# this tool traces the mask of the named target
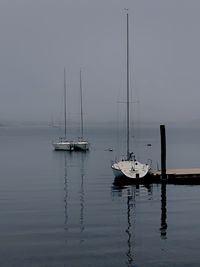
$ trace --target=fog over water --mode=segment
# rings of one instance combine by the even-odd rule
[[[63,101],[63,71],[66,66],[67,78],[67,103],[68,115],[71,121],[79,121],[79,72],[82,68],[83,98],[83,108],[86,122],[115,121],[124,119],[124,105],[118,102],[125,100],[126,92],[126,19],[124,7],[129,9],[130,31],[130,67],[131,101],[137,102],[131,112],[137,116],[141,122],[170,122],[199,121],[199,110],[200,82],[199,69],[200,55],[199,51],[200,43],[199,29],[200,21],[199,13],[200,9],[200,1],[170,0],[166,1],[154,0],[108,0],[36,0],[32,1],[22,0],[0,0],[0,32],[1,36],[0,57],[0,122],[13,121],[58,121],[62,119]]]

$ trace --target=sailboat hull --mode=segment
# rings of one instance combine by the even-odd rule
[[[122,177],[122,180],[124,176],[125,177],[134,180],[138,180],[147,176],[150,170],[150,166],[147,164],[140,163],[139,161],[133,160],[121,160],[123,161],[116,162],[111,166],[115,177],[117,178]]]
[[[54,150],[59,151],[70,151],[74,150],[73,144],[71,142],[67,142],[61,141],[63,142],[57,142],[53,143]]]
[[[78,141],[73,143],[74,149],[74,150],[79,151],[85,151],[89,150],[89,143],[86,141]]]

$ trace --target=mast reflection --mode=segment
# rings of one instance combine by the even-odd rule
[[[133,262],[134,258],[134,253],[132,247],[132,242],[131,237],[132,239],[131,226],[132,226],[131,215],[132,215],[131,212],[133,210],[133,206],[135,206],[133,202],[133,196],[127,196],[127,227],[126,232],[128,236],[127,243],[128,247],[127,254],[126,252],[128,262],[127,266],[131,266]],[[133,216],[133,226],[135,223],[134,217]]]
[[[126,253],[127,261],[127,266],[129,267],[133,266],[134,258],[134,250],[133,252],[134,246],[134,235],[135,217],[135,213],[134,215],[135,207],[135,197],[137,188],[134,186],[125,187],[125,186],[114,184],[112,188],[112,192],[114,196],[123,197],[123,194],[126,198],[127,196],[126,206],[127,204],[127,225],[125,229],[125,233],[127,234],[127,249]]]
[[[84,181],[85,171],[84,167],[85,161],[84,163],[85,157],[85,153],[81,153],[81,176],[80,193],[80,234],[82,234],[84,230],[85,226],[84,225],[84,203],[85,205],[84,200]],[[83,242],[84,241],[82,237],[80,241],[81,242]]]
[[[114,197],[125,198],[126,200],[127,214],[127,223],[125,228],[125,232],[127,235],[127,242],[126,259],[126,263],[127,267],[131,267],[135,266],[135,254],[134,250],[135,242],[135,236],[136,214],[136,201],[137,197],[140,197],[140,194],[144,195],[144,191],[148,196],[149,201],[150,200],[152,199],[153,191],[153,185],[149,184],[147,185],[137,184],[127,185],[119,183],[115,181],[112,187],[112,194]]]
[[[67,232],[68,228],[68,184],[67,169],[67,156],[65,152],[64,155],[64,193],[65,191],[64,200],[64,211],[65,215],[64,228]]]
[[[77,197],[78,197],[78,201],[79,209],[77,210],[79,214],[78,219],[79,217],[78,221],[80,236],[80,242],[83,242],[84,240],[82,235],[84,231],[85,227],[84,222],[84,210],[85,202],[84,183],[85,171],[84,164],[85,166],[86,153],[77,153],[73,158],[73,155],[66,153],[64,153],[64,217],[65,215],[64,224],[64,229],[69,232],[69,224],[70,216],[69,211],[70,207],[69,188],[71,184],[76,180],[74,179],[70,181],[68,176],[68,172],[74,171],[75,173],[74,178],[77,178],[80,183],[80,185]],[[73,162],[72,161],[77,163],[74,164],[70,164]]]

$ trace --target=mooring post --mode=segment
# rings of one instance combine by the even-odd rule
[[[161,182],[162,180],[161,187],[161,225],[160,229],[161,237],[162,239],[166,239],[167,231],[167,224],[166,220],[167,216],[167,212],[166,203],[167,203],[166,198],[166,182],[167,178],[166,171],[166,140],[165,125],[160,125],[161,144]]]
[[[165,180],[167,179],[166,172],[166,138],[165,129],[165,125],[160,125],[160,129],[161,141],[161,180]]]

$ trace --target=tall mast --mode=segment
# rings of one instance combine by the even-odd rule
[[[83,138],[83,114],[82,99],[82,81],[81,68],[80,71],[80,98],[81,102],[80,100],[81,104],[80,102],[81,106],[81,138]]]
[[[131,158],[130,157],[129,144],[129,123],[130,125],[129,118],[129,112],[130,114],[129,107],[129,23],[128,10],[126,15],[127,19],[127,159]]]
[[[64,67],[64,134],[66,140],[66,71]]]

